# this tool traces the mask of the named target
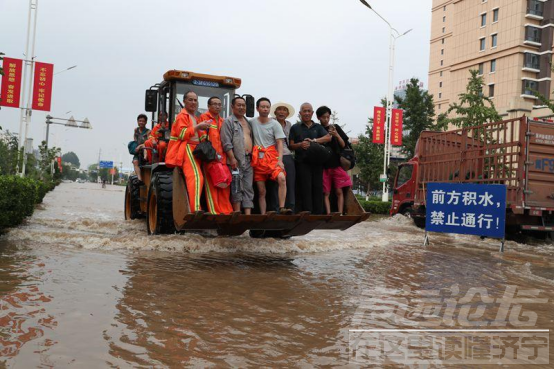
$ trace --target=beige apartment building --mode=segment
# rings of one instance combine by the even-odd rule
[[[533,92],[537,91],[551,99],[552,57],[554,25],[554,0],[433,0],[428,90],[433,95],[437,115],[446,111],[450,103],[457,102],[459,94],[465,91],[470,69],[478,69],[485,80],[484,94],[492,98],[499,113],[507,119],[524,115],[535,117],[545,117],[554,115],[552,111],[541,106]]]

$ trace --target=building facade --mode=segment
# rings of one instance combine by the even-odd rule
[[[535,90],[550,99],[552,92],[552,60],[554,25],[554,0],[433,0],[428,90],[434,97],[435,107],[437,115],[446,112],[450,103],[458,102],[458,95],[465,91],[471,69],[477,69],[484,80],[485,85],[483,91],[486,96],[491,97],[497,110],[503,118],[508,119],[525,115],[533,117],[549,117],[554,115],[552,111],[544,107],[535,96]]]

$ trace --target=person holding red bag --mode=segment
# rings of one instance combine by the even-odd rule
[[[229,214],[233,212],[233,208],[230,201],[230,192],[231,174],[226,164],[226,155],[222,147],[220,132],[224,121],[220,114],[222,107],[222,103],[219,97],[211,97],[208,101],[208,111],[200,116],[199,121],[209,124],[208,131],[208,138],[218,155],[218,159],[209,163],[203,163],[203,170],[205,181],[205,195],[208,211],[213,214]]]

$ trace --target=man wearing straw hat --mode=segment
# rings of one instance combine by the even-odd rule
[[[295,163],[290,150],[288,146],[289,142],[288,137],[292,126],[291,122],[286,120],[294,116],[295,112],[294,108],[289,104],[282,102],[271,105],[271,114],[281,125],[285,134],[285,143],[283,149],[283,162],[285,167],[286,177],[286,186],[287,190],[285,204],[285,208],[295,210],[295,186],[296,176]],[[276,187],[269,198],[276,203],[277,194]]]

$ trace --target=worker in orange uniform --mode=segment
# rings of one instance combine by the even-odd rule
[[[157,149],[158,155],[158,162],[164,162],[167,147],[167,143],[163,140],[165,131],[169,128],[169,123],[167,120],[167,115],[164,111],[159,114],[159,120],[155,127],[151,130],[148,139],[145,143],[145,147],[150,148],[147,150],[147,154],[149,163],[152,163],[153,156],[152,151]]]
[[[256,106],[259,116],[250,121],[252,128],[254,147],[252,155],[252,167],[254,170],[254,180],[258,189],[258,198],[261,215],[265,214],[267,209],[266,196],[266,181],[271,180],[277,182],[278,188],[279,214],[292,214],[292,210],[285,208],[286,194],[286,173],[284,169],[283,156],[283,149],[285,136],[283,128],[278,121],[269,118],[271,103],[268,98],[262,97],[256,101]]]
[[[195,116],[198,106],[198,97],[196,93],[189,91],[184,96],[184,108],[178,115],[172,127],[170,140],[166,155],[166,164],[170,167],[182,167],[185,179],[187,189],[189,206],[191,212],[202,211],[200,202],[204,181],[201,164],[200,160],[194,157],[193,152],[195,148],[201,140],[206,138],[206,131],[209,127],[209,123],[198,123]]]
[[[204,122],[209,124],[208,135],[208,139],[216,151],[219,157],[219,161],[226,165],[227,159],[221,141],[220,132],[224,121],[220,114],[222,107],[222,103],[220,97],[211,97],[208,101],[208,111],[200,116],[199,121]],[[204,163],[203,172],[206,183],[205,188],[206,202],[210,213],[215,214],[229,214],[233,212],[233,208],[230,201],[230,187],[222,188],[215,186],[211,178],[207,175],[206,168],[209,163]]]

